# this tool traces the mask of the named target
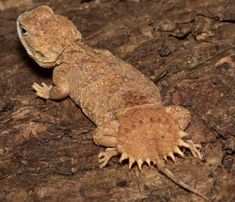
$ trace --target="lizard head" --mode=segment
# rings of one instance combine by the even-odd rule
[[[73,23],[66,18],[62,16],[54,14],[51,8],[47,6],[40,6],[40,7],[24,13],[19,16],[17,20],[17,30],[19,38],[21,42],[25,48],[27,52],[39,65],[43,67],[48,68],[52,67],[59,63],[59,59],[64,49],[72,43],[77,40],[81,40],[81,34],[76,28]]]

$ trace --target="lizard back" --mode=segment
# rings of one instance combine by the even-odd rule
[[[116,118],[116,113],[127,109],[139,106],[153,104],[157,106],[162,106],[158,87],[149,79],[131,65],[121,60],[114,56],[108,51],[99,50],[90,48],[89,52],[85,47],[86,51],[82,51],[79,45],[79,50],[71,57],[76,58],[76,62],[70,70],[68,75],[70,79],[72,87],[71,89],[70,96],[83,110],[88,117],[97,124],[109,121]]]

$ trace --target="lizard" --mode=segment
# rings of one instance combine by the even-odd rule
[[[57,15],[50,7],[43,5],[21,14],[16,21],[18,35],[21,42],[30,57],[40,66],[44,68],[54,68],[52,77],[53,85],[33,83],[32,87],[36,92],[37,96],[44,99],[61,100],[69,96],[82,110],[89,119],[94,122],[97,127],[93,132],[92,137],[95,144],[107,148],[97,156],[101,168],[106,166],[111,158],[120,155],[119,163],[126,159],[129,161],[129,169],[136,163],[141,171],[143,163],[155,165],[160,171],[181,187],[207,200],[208,198],[176,177],[165,165],[166,161],[170,158],[175,162],[175,154],[184,157],[183,148],[189,149],[194,157],[202,158],[200,150],[202,145],[196,144],[191,140],[182,139],[189,134],[184,131],[187,128],[191,120],[191,115],[189,110],[181,106],[172,105],[170,106],[164,106],[162,102],[159,87],[146,76],[130,64],[113,55],[110,51],[90,47],[83,39],[81,34],[74,24],[67,18],[61,15]]]

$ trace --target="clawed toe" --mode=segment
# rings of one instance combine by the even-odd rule
[[[203,147],[199,144],[194,144],[192,140],[187,140],[187,142],[189,146],[189,148],[191,152],[194,157],[199,157],[197,158],[202,159],[202,156],[199,150]]]
[[[103,152],[101,152],[98,156],[98,163],[100,164],[99,167],[102,168],[106,166],[109,161],[111,157],[110,157],[109,153]]]
[[[46,99],[50,98],[49,97],[49,92],[52,87],[50,84],[49,86],[42,82],[42,84],[40,85],[36,83],[33,83],[32,88],[36,91],[36,95],[39,97]]]
[[[98,166],[101,168],[105,167],[107,164],[109,160],[110,159],[103,158],[105,159],[99,159],[99,161],[98,161],[100,165]]]
[[[194,144],[197,149],[201,150],[202,148],[201,144]]]
[[[101,163],[105,161],[105,159],[107,159],[106,153],[105,152],[101,152],[98,156],[98,162]]]
[[[110,159],[114,156],[118,154],[118,153],[116,149],[117,148],[108,148],[104,151],[106,152],[101,152],[98,156],[98,161],[100,164],[100,166],[98,167],[102,168],[106,166]]]

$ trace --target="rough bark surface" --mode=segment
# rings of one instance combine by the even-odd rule
[[[107,167],[102,169],[98,168],[97,154],[104,149],[93,145],[91,134],[95,126],[70,99],[59,102],[47,101],[37,98],[31,87],[33,82],[51,82],[51,71],[40,68],[30,59],[17,38],[15,22],[18,15],[25,11],[43,4],[49,5],[57,13],[69,17],[76,25],[91,46],[108,49],[121,58],[132,64],[156,83],[161,89],[161,94],[165,104],[175,104],[184,106],[191,111],[193,118],[188,130],[194,142],[201,142],[203,146],[204,161],[193,158],[188,154],[186,159],[178,158],[176,163],[167,162],[167,166],[182,180],[204,193],[214,201],[234,201],[235,177],[234,155],[235,147],[235,7],[233,0],[207,1],[202,0],[126,1],[82,1],[70,0],[66,1],[24,0],[1,0],[0,5],[0,86],[1,93],[0,106],[0,201],[162,201],[203,201],[197,196],[183,190],[157,171],[155,167],[144,166],[141,172],[135,167],[129,171],[126,163],[118,164],[118,158],[114,158]]]

